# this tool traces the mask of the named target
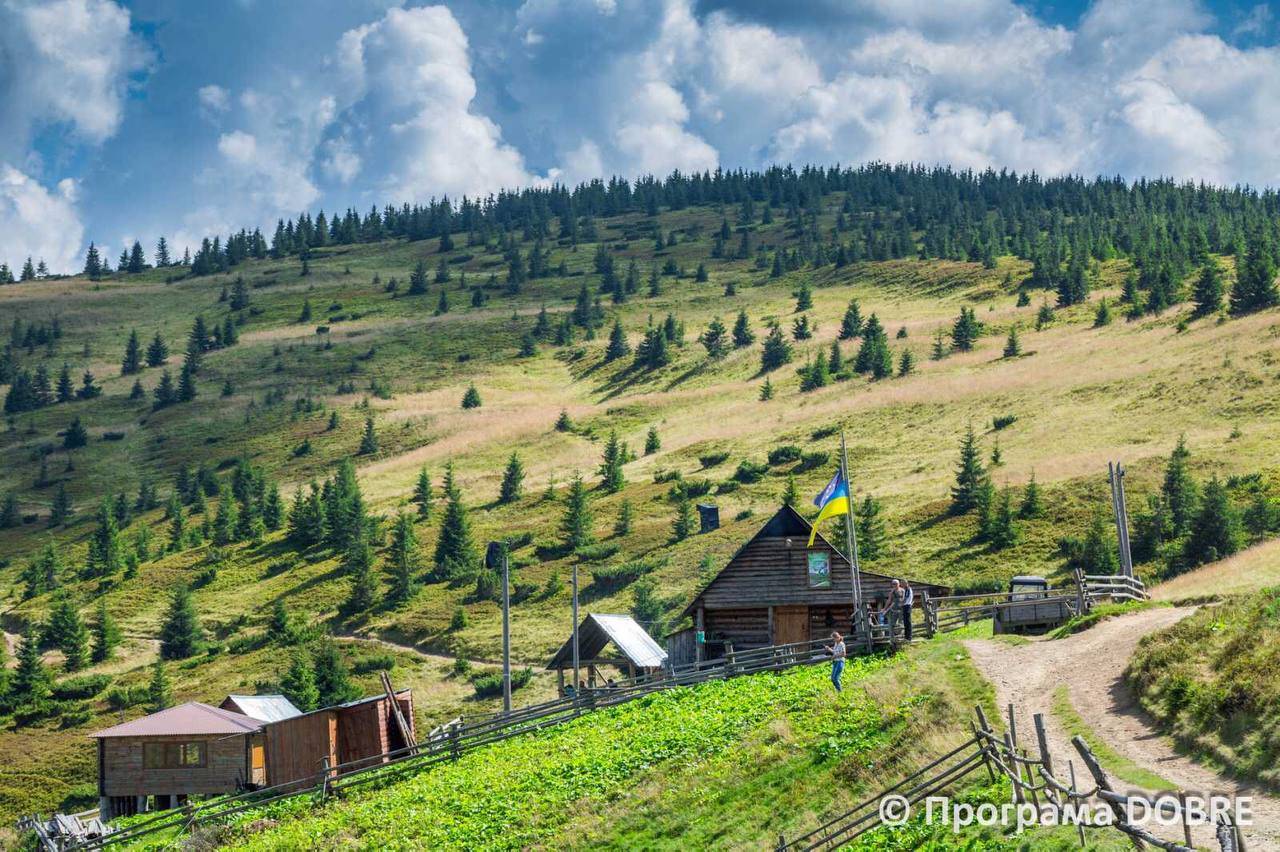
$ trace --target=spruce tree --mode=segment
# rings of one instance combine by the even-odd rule
[[[661,439],[656,426],[650,426],[646,435],[644,450],[644,455],[650,455],[658,451],[661,447]]]
[[[110,500],[104,500],[100,506],[97,516],[97,526],[89,542],[87,563],[89,568],[95,576],[104,576],[114,573],[122,567],[123,555],[116,516]]]
[[[269,640],[280,645],[289,645],[296,641],[297,631],[282,597],[278,597],[273,601],[271,612],[267,623],[266,634]]]
[[[523,492],[523,483],[525,476],[523,465],[517,453],[513,451],[505,469],[500,487],[499,504],[509,504],[519,500]]]
[[[309,657],[300,651],[291,655],[289,667],[281,678],[280,685],[282,693],[300,710],[305,713],[319,708],[319,694],[315,680],[315,674]]]
[[[63,525],[68,523],[73,514],[73,505],[70,497],[65,488],[65,483],[60,483],[52,501],[49,522],[51,528]]]
[[[387,564],[388,579],[387,602],[393,606],[401,604],[413,597],[417,590],[417,578],[420,567],[420,552],[412,518],[402,512],[397,516],[393,529]]]
[[[187,402],[194,400],[198,393],[194,377],[194,368],[190,358],[184,364],[180,373],[176,395],[176,401]]]
[[[971,424],[962,439],[955,483],[951,490],[951,513],[957,515],[966,513],[976,508],[980,488],[986,480],[986,473],[983,467],[975,433]]]
[[[1239,550],[1241,543],[1240,515],[1231,504],[1224,486],[1214,473],[1206,486],[1197,513],[1189,526],[1184,552],[1189,563],[1196,565],[1214,561],[1229,556]]]
[[[784,489],[780,498],[782,505],[790,507],[796,507],[800,501],[800,496],[796,479],[794,473],[789,473],[787,477]]]
[[[892,374],[893,368],[892,353],[888,346],[887,336],[876,314],[872,313],[863,327],[862,341],[854,363],[855,372],[868,373],[877,379],[882,379]]]
[[[55,397],[58,403],[63,403],[72,401],[75,397],[74,387],[71,378],[69,365],[64,363],[61,370],[56,384]]]
[[[348,668],[337,645],[331,640],[324,640],[318,644],[313,653],[313,666],[315,685],[319,696],[318,703],[320,707],[329,707],[347,702],[359,697],[359,689],[351,679]]]
[[[715,316],[705,331],[700,337],[700,341],[711,358],[716,359],[722,358],[729,351],[729,338],[725,327],[719,316]]]
[[[9,492],[0,506],[0,529],[8,529],[18,527],[21,523],[21,517],[16,495],[12,492]]]
[[[168,348],[160,334],[157,332],[148,346],[146,353],[146,362],[148,367],[157,367],[163,365],[168,360]]]
[[[33,627],[28,627],[17,654],[17,666],[10,683],[8,699],[10,704],[17,705],[38,702],[47,697],[51,690],[51,677],[44,665],[40,652],[38,638]]]
[[[373,417],[368,415],[365,422],[365,426],[358,452],[359,455],[372,455],[378,453],[378,444]]]
[[[885,555],[885,526],[882,516],[882,508],[880,502],[867,494],[861,503],[857,505],[855,513],[856,532],[858,536],[859,554],[862,559],[874,561]]]
[[[909,348],[904,348],[901,353],[898,366],[898,373],[899,377],[904,377],[909,375],[914,372],[916,363],[913,351]]]
[[[481,407],[482,401],[478,391],[474,383],[470,383],[462,398],[461,405],[461,409],[472,409]]]
[[[813,309],[812,292],[810,286],[807,281],[802,281],[794,295],[796,299],[795,313],[802,313]]]
[[[623,467],[627,460],[627,448],[618,438],[617,433],[612,430],[602,452],[602,461],[598,469],[598,473],[601,477],[601,488],[607,493],[615,493],[621,490],[625,483]]]
[[[1195,306],[1194,315],[1199,316],[1205,316],[1218,312],[1222,307],[1224,296],[1224,286],[1220,269],[1215,261],[1210,259],[1202,268],[1194,286],[1193,299]]]
[[[425,520],[430,518],[432,505],[432,486],[427,468],[423,466],[419,473],[411,501],[417,506],[417,514],[419,518]]]
[[[829,348],[828,367],[831,374],[838,375],[844,368],[843,355],[840,348],[838,339],[833,339]]]
[[[169,708],[173,702],[171,688],[164,662],[159,659],[152,664],[152,676],[149,682],[147,691],[148,699],[147,713],[156,713]]]
[[[615,320],[610,335],[608,344],[605,353],[605,362],[611,362],[627,356],[631,350],[626,338],[625,332],[619,320]]]
[[[373,555],[366,533],[361,529],[349,542],[341,562],[341,568],[351,581],[351,586],[348,597],[342,608],[345,615],[353,615],[361,613],[371,608],[375,602],[377,595],[377,587],[373,572]]]
[[[589,496],[581,475],[575,472],[565,498],[565,507],[560,526],[566,551],[573,552],[594,543],[593,518]]]
[[[847,307],[842,319],[839,334],[839,340],[849,340],[860,336],[862,332],[863,321],[861,316],[859,303],[853,299]]]
[[[755,339],[755,334],[750,325],[748,317],[745,310],[741,310],[736,318],[732,333],[734,348],[743,348],[752,344]]]
[[[88,442],[88,434],[86,429],[82,423],[81,419],[77,415],[72,421],[64,433],[63,448],[69,450],[81,448],[86,446]]]
[[[1023,498],[1018,513],[1021,518],[1027,519],[1040,517],[1043,512],[1038,485],[1033,471],[1024,491]]]
[[[122,375],[130,375],[138,373],[142,367],[142,356],[139,338],[136,329],[133,329],[127,341],[125,353],[122,360],[121,371]]]
[[[684,489],[680,489],[675,506],[675,514],[672,525],[673,537],[674,541],[682,541],[692,534],[694,530],[694,516],[692,503]]]
[[[763,384],[762,384],[759,395],[759,401],[764,402],[771,400],[774,395],[774,390],[770,380],[767,376]]]
[[[160,409],[173,405],[177,400],[177,391],[174,385],[170,372],[166,369],[162,374],[159,382],[153,391],[154,405],[154,409]]]
[[[1198,488],[1188,469],[1187,465],[1190,454],[1183,434],[1171,454],[1165,470],[1161,491],[1162,499],[1167,507],[1173,535],[1177,538],[1188,530],[1197,513],[1199,498]]]
[[[1005,487],[1001,491],[995,506],[990,526],[988,538],[993,548],[998,550],[1007,548],[1016,544],[1020,535],[1020,531],[1014,517],[1009,489]]]
[[[89,663],[89,633],[77,609],[68,596],[60,592],[60,597],[53,607],[46,630],[46,641],[58,648],[64,655],[64,670],[68,672],[79,671]]]
[[[179,584],[173,590],[169,607],[160,634],[160,658],[167,660],[188,658],[198,652],[204,636],[189,588],[184,584]]]
[[[1094,316],[1093,328],[1099,328],[1104,327],[1110,324],[1112,320],[1112,314],[1107,300],[1105,297],[1100,300]]]
[[[434,554],[435,576],[440,579],[452,579],[473,576],[479,561],[478,552],[472,538],[468,514],[460,490],[455,481],[452,464],[446,465],[443,489],[446,501],[444,513]]]
[[[761,358],[761,372],[770,372],[792,361],[792,350],[790,345],[785,339],[780,327],[775,323],[770,329],[764,340]]]
[[[613,528],[613,535],[616,537],[621,537],[629,534],[631,527],[633,511],[630,500],[623,500],[619,510],[619,514],[617,519]]]
[[[1010,329],[1003,352],[1003,358],[1015,358],[1021,355],[1021,347],[1018,335],[1018,328],[1015,323]]]

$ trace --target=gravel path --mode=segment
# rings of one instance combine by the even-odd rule
[[[1014,703],[1020,742],[1034,742],[1033,713],[1044,714],[1051,754],[1060,761],[1077,754],[1061,724],[1052,711],[1055,689],[1065,684],[1075,712],[1092,730],[1095,736],[1118,754],[1186,791],[1251,797],[1255,824],[1244,832],[1250,850],[1280,850],[1280,799],[1251,785],[1220,776],[1208,768],[1178,754],[1135,701],[1123,678],[1123,672],[1141,637],[1167,627],[1194,612],[1194,608],[1158,607],[1103,621],[1094,627],[1060,640],[1037,639],[1021,646],[993,640],[972,640],[964,642],[976,666],[995,687],[999,707]],[[1199,829],[1193,836],[1198,847],[1219,848],[1209,829]],[[1156,832],[1180,840],[1180,827],[1175,833]],[[1125,790],[1132,786],[1119,781],[1116,788]],[[1083,770],[1077,757],[1077,777]]]

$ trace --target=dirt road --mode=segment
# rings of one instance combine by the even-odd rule
[[[1135,701],[1123,679],[1124,670],[1141,637],[1172,625],[1193,612],[1195,608],[1154,608],[1104,621],[1085,631],[1060,640],[1034,640],[1021,646],[994,640],[969,640],[965,644],[976,666],[995,687],[999,707],[1015,704],[1020,741],[1034,736],[1033,713],[1044,714],[1051,753],[1060,760],[1077,755],[1061,722],[1052,711],[1055,690],[1064,684],[1077,715],[1112,751],[1184,790],[1252,798],[1254,825],[1244,832],[1250,850],[1280,850],[1280,797],[1266,793],[1248,784],[1223,777],[1175,752],[1169,740],[1154,729],[1151,721]],[[1218,849],[1211,831],[1202,828],[1193,835],[1197,846]],[[1180,839],[1180,828],[1177,833],[1156,832],[1175,840]],[[1117,779],[1117,789],[1133,789]]]

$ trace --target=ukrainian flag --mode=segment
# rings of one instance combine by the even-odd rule
[[[848,485],[842,471],[838,471],[833,477],[820,494],[816,496],[813,502],[820,510],[818,516],[813,522],[808,546],[812,546],[819,525],[824,519],[849,514],[849,494]]]

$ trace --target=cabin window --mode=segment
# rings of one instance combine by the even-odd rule
[[[151,769],[199,768],[207,765],[207,750],[205,742],[188,742],[184,743],[144,743],[144,768]]]

